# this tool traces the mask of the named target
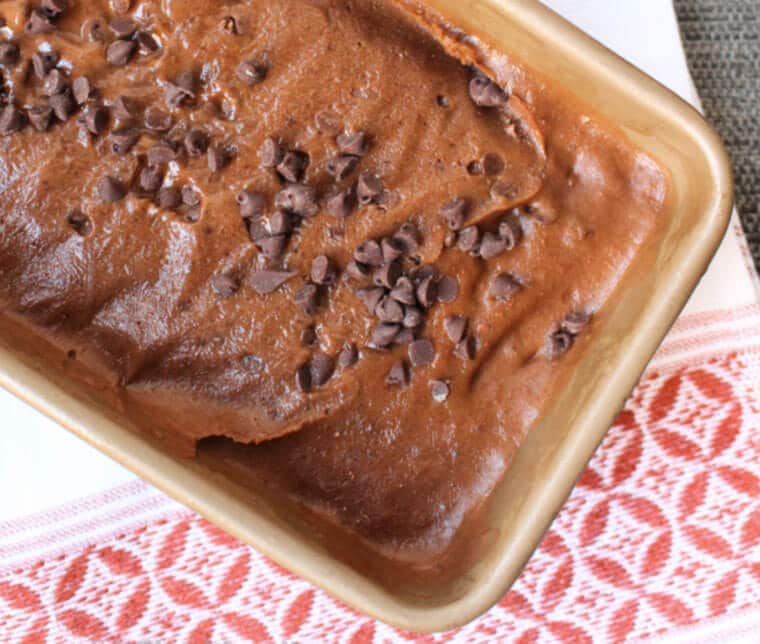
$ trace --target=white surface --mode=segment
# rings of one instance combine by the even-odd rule
[[[0,490],[0,521],[22,515],[38,512],[74,499],[107,489],[133,478],[131,474],[6,393],[0,390]],[[676,21],[669,0],[546,0],[547,4],[573,21],[608,46],[692,102],[696,101],[681,47]],[[729,233],[714,264],[689,305],[690,311],[738,306],[755,302],[755,292],[736,237]],[[726,275],[730,275],[731,289],[725,288]],[[57,485],[51,487],[49,483],[54,474]]]
[[[3,491],[0,495],[0,522],[13,517],[34,513],[65,503],[73,499],[107,489],[134,478],[132,474],[0,388],[0,486]],[[49,485],[53,475],[56,482],[54,486]]]

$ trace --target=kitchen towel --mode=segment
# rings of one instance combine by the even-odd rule
[[[141,481],[3,392],[0,396],[0,626],[0,641],[28,642],[85,640],[402,642],[407,641],[617,642],[656,638],[675,642],[752,641],[760,625],[760,301],[741,229],[735,220],[710,270],[513,589],[487,614],[457,631],[427,637],[404,632],[359,615],[232,538]],[[684,59],[672,7],[666,0],[551,0],[552,7],[689,100],[697,102]]]

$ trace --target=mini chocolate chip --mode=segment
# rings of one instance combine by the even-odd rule
[[[183,204],[192,207],[198,206],[201,201],[201,197],[200,193],[197,189],[190,185],[182,186],[181,193],[181,200]]]
[[[53,112],[52,108],[46,105],[33,106],[27,110],[27,118],[34,129],[41,132],[48,130],[52,122]]]
[[[498,107],[504,105],[507,99],[505,92],[488,78],[481,74],[476,74],[471,80],[469,86],[469,93],[471,98],[475,104],[481,107]]]
[[[345,369],[355,365],[359,358],[357,347],[354,343],[345,343],[338,356],[338,364],[341,369]]]
[[[477,252],[480,242],[480,231],[478,227],[474,225],[465,228],[459,231],[457,242],[457,246],[461,251],[471,253]]]
[[[406,254],[411,255],[415,253],[418,250],[421,238],[419,231],[415,225],[409,222],[403,224],[393,236],[393,238],[404,244]]]
[[[245,219],[261,216],[266,206],[266,199],[263,193],[247,190],[241,190],[236,196],[236,201],[239,207],[240,215]]]
[[[276,235],[287,234],[291,232],[292,228],[291,216],[285,210],[278,210],[269,218],[269,229],[271,234]]]
[[[10,42],[2,42],[0,45],[0,65],[7,67],[16,65],[20,57],[20,50],[17,44]]]
[[[153,35],[145,31],[140,31],[135,35],[135,40],[137,43],[140,51],[144,56],[155,52],[159,50],[160,46],[159,44]]]
[[[263,254],[268,258],[272,260],[280,258],[283,254],[289,238],[285,235],[272,235],[259,240],[258,244]]]
[[[170,107],[179,107],[187,101],[195,98],[196,84],[196,79],[193,71],[183,71],[176,75],[174,79],[166,83],[165,90],[165,100]]]
[[[249,235],[252,241],[257,243],[271,236],[264,222],[260,218],[256,217],[257,218],[244,219],[247,224]]]
[[[322,285],[334,284],[337,275],[337,270],[328,257],[324,255],[319,255],[312,260],[311,269],[311,280],[317,284]]]
[[[390,346],[394,341],[401,329],[400,325],[396,324],[381,322],[374,327],[371,333],[371,343],[374,347],[383,348]]]
[[[589,314],[583,311],[572,311],[566,316],[561,325],[561,328],[574,336],[579,335],[585,328],[588,324],[591,318]]]
[[[301,345],[309,347],[313,347],[318,345],[318,338],[316,330],[314,325],[309,325],[302,331],[301,336]]]
[[[133,41],[116,40],[107,47],[106,54],[106,60],[113,66],[123,66],[127,65],[135,52],[137,44]]]
[[[83,116],[83,122],[88,131],[94,135],[99,135],[107,128],[109,120],[109,114],[108,109],[102,106],[90,108]]]
[[[384,296],[385,292],[383,288],[375,287],[370,287],[368,288],[361,288],[356,290],[356,294],[359,299],[365,306],[370,314],[374,314],[378,304]]]
[[[72,209],[67,215],[66,220],[68,224],[72,227],[77,234],[83,237],[89,236],[93,229],[93,225],[90,218],[77,210]]]
[[[515,215],[510,215],[499,224],[498,232],[500,237],[504,240],[506,250],[513,250],[519,243],[523,236],[523,230],[519,218]]]
[[[140,104],[134,99],[130,97],[121,95],[115,100],[112,107],[114,114],[117,119],[126,121],[127,120],[139,118],[140,110]]]
[[[368,152],[369,144],[368,138],[365,132],[360,132],[353,133],[346,133],[339,135],[336,139],[336,143],[339,149],[342,153],[359,157],[363,156]]]
[[[153,107],[149,107],[145,113],[145,126],[149,129],[154,131],[163,132],[167,131],[172,127],[173,121],[171,114],[159,108]]]
[[[388,296],[384,296],[377,305],[374,312],[376,317],[382,322],[395,323],[401,323],[404,319],[404,311],[400,303]]]
[[[474,176],[478,176],[483,174],[483,170],[482,166],[479,161],[472,161],[468,163],[467,168],[468,175]]]
[[[403,304],[413,305],[417,302],[414,285],[410,279],[406,276],[401,276],[396,282],[390,294],[393,299]]]
[[[501,157],[501,156],[495,153],[488,153],[483,157],[482,166],[486,175],[493,176],[501,174],[504,169],[504,162]]]
[[[450,394],[450,389],[447,383],[441,380],[431,380],[430,385],[432,398],[437,402],[441,403],[446,401]]]
[[[355,156],[346,154],[335,157],[327,162],[327,172],[338,181],[341,181],[345,179],[354,171],[358,164],[359,159]]]
[[[476,353],[476,342],[474,336],[467,336],[458,342],[453,351],[455,356],[465,360],[474,360]]]
[[[297,369],[295,375],[295,383],[299,391],[306,393],[311,390],[311,384],[310,367],[308,362]]]
[[[458,344],[464,338],[467,328],[468,321],[464,316],[458,315],[453,315],[446,318],[443,323],[444,330],[449,338],[454,344]]]
[[[308,165],[309,159],[305,153],[297,151],[288,151],[284,156],[281,161],[277,164],[276,169],[281,178],[290,183],[297,183],[301,180]]]
[[[51,32],[55,30],[55,26],[50,18],[39,9],[35,9],[31,13],[24,26],[24,29],[27,34],[34,35]]]
[[[268,70],[266,65],[258,62],[249,60],[241,63],[236,70],[236,75],[241,81],[250,86],[257,85],[265,80]]]
[[[189,156],[194,157],[200,156],[207,151],[209,144],[209,136],[205,131],[194,129],[187,134],[184,139],[184,146]]]
[[[273,138],[269,137],[263,143],[259,150],[259,154],[262,166],[268,168],[274,168],[283,161],[286,151],[284,146]]]
[[[227,15],[223,18],[220,24],[221,28],[226,32],[233,35],[237,35],[239,32],[237,22],[234,16]]]
[[[325,354],[318,353],[311,358],[310,365],[310,369],[311,383],[312,387],[318,387],[326,384],[331,377],[334,371],[334,360]]]
[[[506,243],[504,239],[491,232],[486,232],[483,236],[479,249],[479,253],[482,258],[486,260],[489,260],[496,257],[506,251]]]
[[[209,170],[213,172],[217,172],[223,169],[229,162],[230,158],[227,152],[223,147],[214,145],[214,146],[209,147],[207,154],[207,158]]]
[[[212,276],[211,285],[214,291],[220,296],[224,298],[232,296],[239,290],[240,286],[239,281],[232,275],[227,273],[223,273]]]
[[[116,17],[110,21],[109,26],[110,29],[115,36],[120,39],[130,39],[136,30],[136,25],[132,20],[126,17]]]
[[[170,210],[178,208],[181,203],[181,194],[178,188],[169,186],[161,188],[158,192],[155,199],[156,205],[160,208]]]
[[[296,293],[293,299],[294,303],[300,307],[306,315],[312,316],[316,314],[319,304],[319,289],[315,284],[307,283]]]
[[[450,106],[450,102],[448,98],[446,96],[442,95],[438,95],[436,98],[436,102],[439,107],[446,108]]]
[[[32,64],[34,72],[38,79],[43,81],[49,72],[55,67],[59,60],[58,54],[54,51],[43,52],[41,51],[37,51],[32,56]]]
[[[387,375],[385,380],[388,385],[392,385],[407,386],[410,382],[408,370],[404,362],[400,361],[393,365]]]
[[[468,208],[468,202],[463,198],[459,197],[448,202],[440,209],[440,214],[446,221],[451,231],[457,231],[462,228],[466,219]]]
[[[177,152],[174,146],[168,141],[160,141],[152,145],[147,154],[148,163],[152,165],[161,166],[166,165],[178,158]]]
[[[360,280],[367,278],[370,274],[370,267],[353,259],[350,259],[346,267],[346,273],[351,277],[355,279]]]
[[[406,306],[404,310],[404,315],[402,319],[402,325],[408,329],[415,329],[421,326],[424,321],[424,314],[417,306]]]
[[[74,111],[76,106],[70,91],[66,90],[49,98],[48,101],[49,105],[58,119],[63,122],[67,121]]]
[[[258,294],[263,295],[272,293],[278,289],[289,280],[296,275],[296,272],[276,270],[259,270],[249,275],[247,280],[250,285]]]
[[[492,283],[490,289],[490,293],[493,298],[502,301],[509,301],[522,287],[519,281],[512,275],[508,273],[502,273],[495,278]]]
[[[383,264],[374,271],[373,276],[373,281],[375,285],[384,287],[390,289],[392,289],[398,279],[402,274],[402,268],[399,262],[394,261]]]
[[[42,0],[40,7],[43,12],[48,16],[52,18],[58,17],[62,13],[68,8],[68,0]]]
[[[435,350],[431,341],[426,338],[425,338],[414,341],[409,345],[408,350],[409,359],[412,367],[426,366],[432,364],[435,359]]]
[[[363,242],[354,250],[353,257],[358,262],[374,267],[380,266],[383,261],[383,256],[380,244],[374,240],[367,240]]]
[[[457,299],[459,292],[459,284],[456,278],[446,275],[437,282],[437,300],[444,303],[449,303],[453,302]]]
[[[439,275],[439,270],[433,265],[427,264],[416,267],[410,271],[409,276],[416,285],[421,284],[426,278],[431,277],[437,280]]]
[[[110,176],[104,176],[97,182],[97,190],[100,197],[103,202],[110,203],[120,201],[126,194],[124,187],[120,181]]]
[[[316,200],[316,191],[312,186],[305,184],[289,184],[275,195],[274,203],[276,208],[284,209],[303,217],[309,218],[315,215],[319,212],[319,207]]]
[[[88,78],[84,76],[74,79],[72,86],[72,90],[74,98],[77,104],[82,105],[86,103],[93,94],[93,89]]]
[[[356,189],[357,196],[360,204],[367,205],[373,202],[381,193],[383,188],[381,180],[377,175],[369,171],[365,171],[360,174]]]
[[[381,242],[381,246],[384,262],[391,262],[399,258],[404,254],[406,246],[402,241],[392,238],[383,238]]]
[[[157,166],[149,165],[141,170],[138,180],[138,186],[141,191],[150,194],[155,193],[160,188],[163,181],[163,174]]]
[[[437,284],[434,275],[429,275],[422,280],[417,287],[416,292],[417,298],[420,304],[426,309],[431,307],[435,302],[437,295]]]
[[[348,217],[352,212],[356,205],[356,197],[354,189],[349,189],[339,192],[329,197],[326,202],[326,209],[328,213],[335,217],[342,218]]]
[[[568,330],[560,329],[553,332],[546,337],[545,350],[550,359],[557,359],[571,348],[574,342],[574,337]]]

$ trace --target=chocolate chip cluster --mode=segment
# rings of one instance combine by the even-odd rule
[[[63,65],[57,52],[48,47],[37,51],[28,60],[44,101],[21,110],[12,97],[3,97],[0,119],[0,134],[14,134],[28,125],[41,132],[79,112],[78,123],[92,137],[101,137],[111,128],[107,147],[117,158],[133,154],[143,137],[152,141],[146,151],[137,155],[138,171],[127,181],[109,174],[98,179],[95,191],[103,203],[117,203],[130,194],[150,200],[160,209],[180,213],[191,224],[202,217],[202,193],[192,184],[178,186],[166,181],[171,164],[205,158],[210,172],[219,173],[236,157],[236,147],[212,139],[206,129],[188,127],[180,115],[182,110],[197,108],[203,97],[201,80],[191,69],[159,82],[163,90],[163,104],[142,105],[136,98],[124,95],[111,102],[104,101],[90,79]],[[305,283],[294,295],[294,303],[310,318],[316,315],[343,276],[375,322],[364,348],[374,353],[406,346],[406,358],[395,362],[385,378],[389,385],[407,386],[414,370],[433,364],[440,349],[423,333],[429,311],[439,302],[453,302],[459,295],[459,282],[431,265],[421,265],[417,253],[422,240],[418,227],[409,221],[388,236],[366,240],[356,247],[343,271],[327,254],[313,257]],[[324,168],[334,181],[323,195],[306,181],[311,155],[277,138],[269,136],[259,149],[260,166],[278,179],[281,187],[272,198],[258,191],[243,189],[235,196],[240,216],[266,267],[249,272],[244,282],[261,297],[273,293],[298,274],[287,268],[285,256],[294,234],[303,221],[324,212],[342,220],[364,206],[391,207],[391,194],[374,170],[361,167],[371,147],[371,137],[364,131],[345,131],[334,137],[335,150]],[[467,223],[472,205],[461,196],[445,204],[439,211],[448,228],[444,246],[489,261],[517,247],[524,236],[518,212],[506,213],[492,228]],[[160,39],[126,15],[132,4],[127,0],[112,0],[112,8],[117,15],[106,24],[99,19],[88,20],[82,28],[84,38],[102,43],[105,62],[116,69],[127,66],[138,56],[161,55]],[[317,351],[294,373],[297,387],[306,393],[327,384],[337,369],[348,369],[361,358],[356,343],[348,342],[335,358]],[[467,319],[456,314],[444,320],[444,330],[452,344],[452,354],[463,360],[474,360],[479,345]],[[506,91],[481,73],[474,73],[469,83],[469,97],[481,110],[501,110],[510,99]],[[50,33],[68,6],[67,0],[44,0],[30,12],[24,31],[30,35]],[[574,311],[547,338],[546,354],[554,358],[568,350],[589,317]],[[240,61],[230,81],[251,89],[265,82],[272,72],[269,61],[259,55]],[[497,301],[508,302],[525,286],[518,277],[504,272],[492,280],[489,293]],[[243,286],[239,275],[225,273],[212,277],[211,288],[219,298],[232,298]],[[492,152],[468,167],[470,174],[498,175],[504,171],[504,161]],[[22,51],[15,41],[0,42],[0,65],[6,69],[22,64]],[[67,224],[80,236],[92,234],[93,221],[75,208],[66,213]],[[452,393],[448,381],[430,380],[431,396],[440,403]],[[220,28],[233,36],[241,32],[235,18],[227,17]],[[311,347],[318,345],[313,324],[304,331],[302,343]],[[438,105],[448,107],[448,98],[438,96]]]
[[[434,265],[419,265],[416,255],[422,237],[414,224],[407,221],[392,236],[366,240],[355,249],[347,268],[348,276],[358,284],[355,290],[356,296],[377,321],[371,332],[367,348],[384,352],[395,345],[407,345],[408,362],[411,367],[422,367],[433,363],[437,352],[431,340],[420,336],[429,310],[438,302],[453,302],[459,294],[459,285],[455,278],[441,274]],[[409,372],[407,362],[401,361],[393,366],[387,377],[387,383],[403,385],[409,382]]]
[[[4,106],[0,115],[0,134],[10,134],[23,130],[27,124],[41,132],[48,130],[55,121],[65,123],[81,108],[79,123],[95,136],[99,135],[107,129],[110,119],[110,112],[107,106],[101,104],[96,90],[85,76],[73,77],[65,65],[61,65],[60,56],[54,49],[46,48],[34,52],[29,61],[34,76],[40,84],[40,92],[45,99],[42,103],[22,109],[18,107],[14,96],[3,97]],[[112,41],[105,47],[105,58],[112,66],[125,66],[138,50],[146,56],[160,50],[160,45],[152,34],[138,28],[137,24],[127,17],[117,16],[108,25],[108,29],[98,21],[89,21],[82,27],[90,40]],[[56,22],[68,7],[68,0],[43,0],[37,8],[32,9],[25,23],[24,32],[31,37],[56,31]],[[22,59],[20,47],[15,41],[0,42],[0,64],[6,69],[26,64]]]
[[[585,311],[571,311],[562,321],[557,328],[548,335],[546,341],[544,349],[545,355],[551,359],[557,359],[569,350],[573,345],[577,336],[582,332],[589,323],[591,319],[591,315]]]
[[[455,247],[468,254],[488,260],[492,259],[507,251],[513,250],[523,238],[523,232],[518,212],[514,211],[503,217],[494,232],[482,232],[478,225],[465,226],[470,207],[466,199],[459,197],[445,204],[440,210],[440,214],[450,228],[443,244],[448,248]]]

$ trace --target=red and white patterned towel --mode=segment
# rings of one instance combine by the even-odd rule
[[[353,612],[147,486],[136,482],[53,512],[0,526],[0,630],[20,641],[66,641],[75,636],[90,639],[193,641],[450,641],[486,642],[507,638],[522,642],[619,641],[656,636],[730,615],[740,622],[726,627],[760,627],[760,396],[760,306],[688,317],[679,322],[599,449],[572,495],[511,592],[489,613],[462,629],[431,638],[398,631]]]
[[[25,436],[22,426],[4,427],[0,445],[0,642],[68,642],[73,640],[218,642],[257,641],[401,642],[414,641],[616,642],[663,638],[675,642],[760,641],[760,303],[742,257],[741,231],[735,226],[686,315],[677,323],[520,578],[501,602],[482,617],[457,631],[428,637],[404,632],[363,617],[286,571],[135,478],[77,500],[59,503],[31,516],[19,516],[18,501],[40,475],[32,456],[51,442],[16,448]],[[656,58],[636,60],[641,65],[680,57],[663,55],[663,48],[673,45],[674,23],[663,0],[555,0],[551,3],[591,28],[607,25],[608,43],[629,54],[638,24],[652,43],[651,25],[670,25],[661,42],[638,52]],[[14,462],[28,458],[29,478],[25,480],[9,458],[3,461],[4,447],[15,448]],[[667,80],[688,92],[688,77],[677,71]],[[0,409],[14,415],[10,403],[0,396]],[[67,460],[62,466],[69,472],[78,465]],[[125,480],[116,468],[113,480]]]

